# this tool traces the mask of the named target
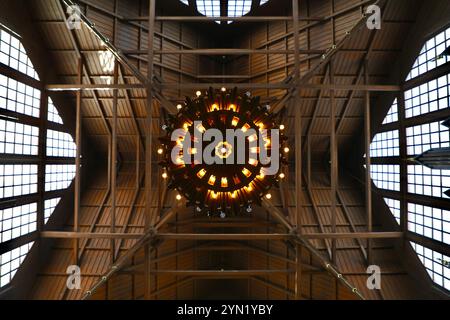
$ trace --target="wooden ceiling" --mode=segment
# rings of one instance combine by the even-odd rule
[[[382,1],[338,0],[300,0],[298,27],[294,22],[291,1],[274,1],[252,14],[279,17],[265,21],[235,21],[229,26],[220,26],[211,21],[182,22],[166,17],[194,14],[175,0],[157,2],[153,47],[154,95],[151,119],[152,152],[155,156],[162,122],[162,110],[169,110],[195,92],[196,86],[234,84],[269,103],[274,111],[283,110],[292,144],[288,180],[275,191],[269,207],[256,208],[250,216],[221,220],[195,216],[191,208],[185,208],[175,201],[174,192],[168,191],[157,167],[158,158],[153,155],[151,167],[144,163],[149,132],[146,127],[148,104],[147,87],[130,87],[141,83],[137,74],[148,77],[148,0],[77,0],[85,16],[96,25],[92,27],[110,41],[124,59],[116,71],[120,90],[83,90],[81,100],[83,143],[94,147],[98,157],[82,161],[96,161],[100,169],[82,174],[86,184],[80,203],[79,231],[90,233],[110,232],[112,220],[118,233],[141,234],[148,228],[148,212],[152,213],[151,225],[171,215],[161,229],[165,235],[151,249],[138,247],[139,241],[131,236],[120,239],[80,239],[79,260],[83,275],[81,290],[67,290],[65,269],[73,262],[73,239],[44,240],[51,248],[48,259],[37,272],[29,297],[40,299],[79,299],[84,297],[101,299],[184,298],[232,297],[280,299],[356,299],[353,286],[367,299],[402,299],[430,297],[429,282],[417,263],[405,263],[412,254],[402,247],[400,239],[373,239],[371,260],[383,269],[383,286],[381,290],[369,290],[366,286],[367,249],[365,240],[354,237],[336,240],[319,238],[295,245],[285,239],[230,239],[199,238],[196,234],[287,234],[285,220],[297,227],[301,235],[331,232],[354,233],[367,231],[366,206],[360,184],[346,172],[347,163],[362,164],[362,151],[356,159],[346,157],[360,145],[364,124],[364,92],[356,87],[364,84],[366,62],[369,83],[381,86],[382,90],[370,93],[370,102],[378,107],[377,113],[384,114],[391,103],[377,104],[381,97],[389,96],[388,87],[393,86],[391,70],[404,49],[405,36],[415,24],[422,2],[409,0]],[[64,22],[67,17],[65,2],[58,0],[28,1],[33,26],[39,31],[60,83],[46,83],[54,88],[77,84],[79,58],[83,60],[82,79],[84,85],[103,85],[114,77],[114,71],[100,64],[106,48],[85,24],[80,30],[69,30]],[[335,97],[335,120],[340,173],[337,198],[333,201],[329,169],[331,123],[331,94]],[[369,30],[362,15],[366,6],[375,2],[382,7],[382,30]],[[110,144],[115,127],[117,136],[118,170],[117,184],[113,187],[108,176]],[[392,231],[385,222],[389,214],[381,209],[374,213],[373,229],[377,231]],[[72,108],[76,103],[76,93],[50,92],[64,97],[66,103],[58,108]],[[55,230],[72,231],[73,215],[68,211],[65,226],[54,226]],[[299,155],[310,163],[299,177]],[[151,188],[145,188],[144,173],[152,172]],[[117,123],[114,119],[114,92],[117,93]],[[382,122],[382,117],[374,116],[372,127]],[[111,271],[111,267],[122,262],[120,272]],[[330,258],[337,271],[325,268]],[[297,99],[294,83],[298,77],[299,86]],[[191,234],[182,240],[173,234]],[[297,50],[301,53],[297,61],[294,54]],[[336,276],[342,274],[346,282]],[[85,295],[94,288],[93,295]]]

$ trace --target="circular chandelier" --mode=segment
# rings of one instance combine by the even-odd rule
[[[211,88],[204,94],[198,90],[195,98],[186,98],[185,104],[177,106],[178,112],[175,116],[167,115],[163,129],[167,132],[160,139],[161,144],[158,151],[162,158],[160,164],[163,168],[162,178],[169,180],[168,187],[178,191],[177,200],[181,200],[181,195],[186,198],[188,206],[194,206],[196,212],[223,217],[243,213],[251,213],[253,204],[260,205],[263,197],[271,198],[269,191],[272,186],[285,177],[282,167],[287,164],[286,157],[289,148],[283,145],[287,139],[283,133],[284,125],[280,125],[277,120],[278,116],[270,113],[270,107],[261,105],[259,97],[251,97],[250,93],[238,94],[237,89],[231,90],[221,89],[216,91]]]

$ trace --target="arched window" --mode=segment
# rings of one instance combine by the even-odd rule
[[[405,90],[395,99],[371,145],[370,152],[372,159],[371,174],[373,182],[379,190],[398,224],[414,236],[411,244],[431,278],[438,285],[450,291],[450,259],[440,248],[450,244],[450,171],[450,167],[440,167],[426,161],[426,153],[432,149],[448,153],[450,144],[448,120],[450,116],[450,59],[449,55],[450,39],[450,27],[430,39],[425,43],[404,84]],[[443,245],[435,247],[429,244],[437,242]],[[401,173],[407,178],[403,181],[400,180]],[[406,201],[402,202],[402,193],[406,195]]]
[[[0,244],[9,244],[0,247],[9,249],[0,251],[0,289],[9,284],[32,246],[38,230],[45,226],[59,202],[64,189],[68,188],[75,174],[74,160],[76,147],[72,138],[65,127],[56,107],[50,97],[40,90],[39,77],[18,35],[4,26],[0,25],[0,71],[0,103]],[[24,243],[27,238],[29,243]]]

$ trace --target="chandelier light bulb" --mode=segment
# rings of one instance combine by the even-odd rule
[[[268,194],[267,193],[265,197],[267,198],[265,199],[271,199],[272,197],[273,196],[269,193]]]
[[[180,201],[182,197],[180,196],[182,195],[178,194],[176,196],[176,200]]]
[[[285,147],[284,150],[285,153],[287,153],[291,150],[287,147]]]

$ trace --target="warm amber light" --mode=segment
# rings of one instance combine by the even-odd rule
[[[254,134],[252,135],[248,138],[249,142],[252,142],[257,140],[257,136],[258,135]]]
[[[182,166],[186,165],[185,164],[185,163],[181,156],[176,159],[176,164]]]
[[[280,179],[284,179],[285,178],[285,174],[284,173],[280,173],[279,177]]]
[[[235,191],[231,193],[231,198],[234,198],[232,199],[236,198],[237,194],[237,192]]]
[[[196,128],[197,128],[199,132],[204,133],[206,130],[202,124],[198,124]]]
[[[265,143],[264,145],[266,148],[270,145],[271,141],[269,138],[265,138],[263,139]]]
[[[196,93],[197,97],[200,97],[202,93],[200,92],[202,91],[197,91]]]
[[[249,192],[253,191],[253,189],[252,185],[249,185],[244,188]]]
[[[211,108],[212,111],[216,111],[219,110],[219,105],[215,103],[215,104],[212,105]]]
[[[226,177],[222,177],[221,180],[221,187],[225,188],[228,187],[228,182]]]
[[[180,201],[182,197],[180,196],[182,195],[178,194],[177,193],[176,198],[179,202]]]
[[[188,131],[188,129],[191,124],[190,124],[186,122],[186,123],[183,124],[183,127],[185,131]]]
[[[213,199],[217,199],[218,197],[218,193],[216,193],[212,191],[211,194],[211,195]]]
[[[161,148],[160,147],[157,151],[157,153],[161,155],[162,153],[163,155],[163,149]]]
[[[287,153],[291,150],[287,147],[285,147],[284,150],[285,153]]]
[[[182,105],[180,104],[179,104],[176,106],[178,110],[181,110],[182,109]]]
[[[235,113],[236,109],[236,105],[232,104],[229,105],[229,110],[234,111]]]
[[[164,179],[167,179],[168,175],[165,171],[162,175],[163,180]]]
[[[232,126],[237,126],[238,122],[239,122],[239,118],[235,117],[233,117],[232,122],[231,121]]]
[[[268,199],[271,199],[272,197],[272,196],[269,192],[268,195],[267,193],[265,197]]]
[[[242,171],[242,172],[246,177],[250,177],[251,173],[247,168],[244,168]]]
[[[258,176],[257,174],[257,178],[262,179],[266,176],[265,175],[263,172],[260,172]]]
[[[258,147],[253,147],[251,148],[250,149],[251,153],[259,153],[260,152],[260,148]]]
[[[222,87],[221,90],[222,92],[226,92],[227,89],[224,87]]]
[[[285,127],[282,123],[279,127],[280,130],[284,130],[285,128]]]
[[[242,128],[242,131],[245,132],[249,129],[250,129],[250,125],[249,124],[245,124]]]
[[[250,158],[248,162],[250,165],[256,166],[258,163],[259,162],[255,159]]]
[[[257,124],[261,131],[262,130],[264,129],[264,123],[260,122],[262,123],[259,123]]]
[[[208,181],[209,186],[210,185],[214,185],[216,180],[216,177],[213,175],[211,175]]]
[[[205,169],[201,169],[197,174],[197,176],[201,179],[205,176],[206,172],[206,171]]]
[[[196,154],[197,154],[197,149],[195,148],[190,148],[189,150],[189,154],[193,155]]]

